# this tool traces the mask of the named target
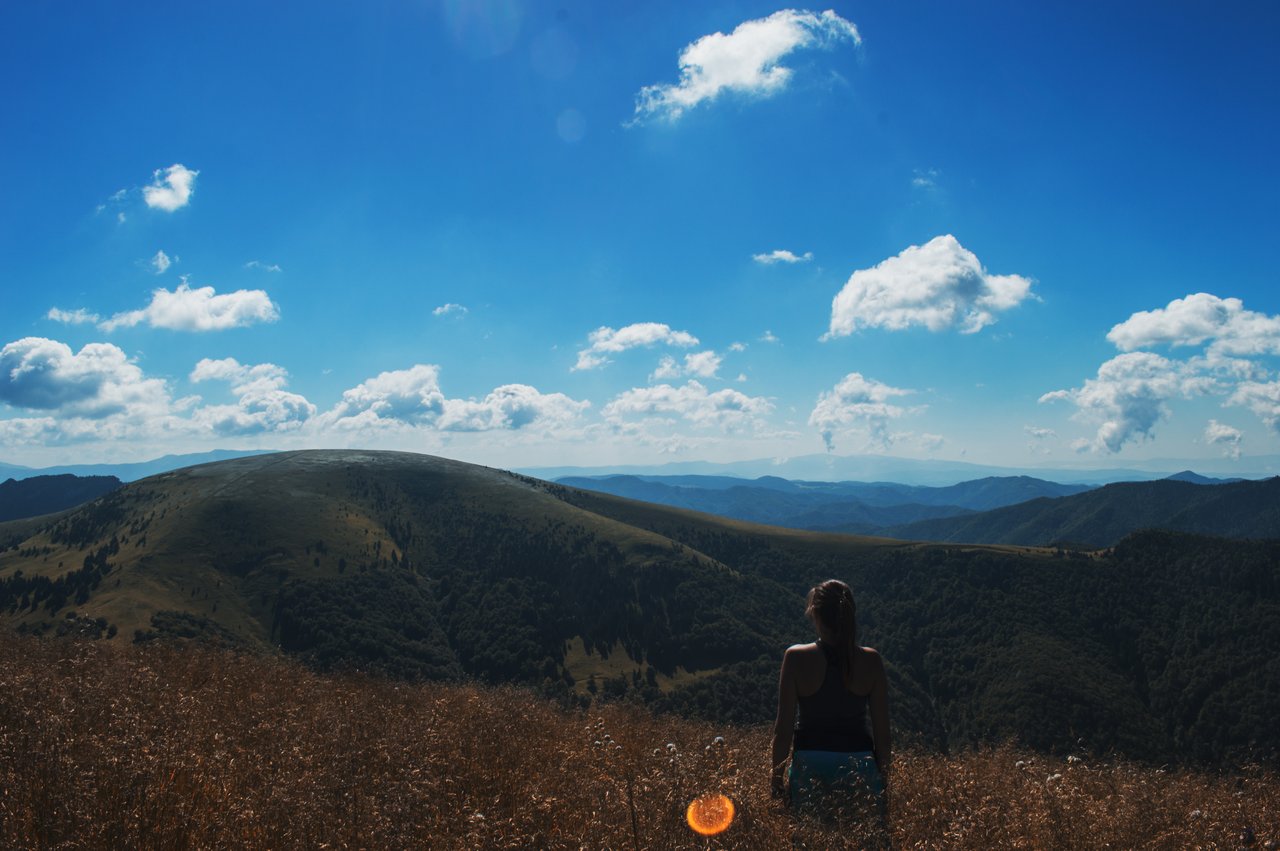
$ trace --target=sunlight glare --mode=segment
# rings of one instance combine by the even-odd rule
[[[686,815],[689,827],[700,835],[709,836],[719,834],[729,827],[734,818],[735,810],[732,800],[723,794],[713,793],[700,796],[689,804]]]

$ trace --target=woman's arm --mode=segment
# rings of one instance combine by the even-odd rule
[[[881,774],[887,783],[892,756],[891,751],[890,729],[887,696],[887,678],[882,657],[875,651],[868,648],[868,658],[872,661],[875,681],[869,696],[869,709],[871,721],[874,755]]]
[[[794,667],[795,659],[792,653],[793,648],[789,648],[784,655],[779,680],[778,709],[773,733],[771,787],[776,796],[781,796],[784,786],[784,776],[785,766],[791,750],[797,701],[797,696]]]

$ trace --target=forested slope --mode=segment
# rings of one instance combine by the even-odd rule
[[[1074,496],[1040,499],[963,517],[919,521],[882,530],[893,537],[945,542],[996,543],[1035,546],[1062,542],[1081,547],[1108,547],[1134,531],[1153,528],[1234,538],[1280,538],[1280,477],[1257,481],[1242,481],[1211,485],[1168,479],[1158,481],[1117,483]]]
[[[1251,543],[1164,533],[1134,535],[1107,553],[937,545],[758,526],[554,485],[472,465],[406,453],[298,452],[205,465],[139,481],[61,517],[0,525],[0,611],[22,632],[67,632],[143,642],[193,638],[293,654],[319,669],[358,668],[410,679],[465,679],[525,683],[566,702],[625,700],[720,722],[766,722],[773,712],[778,661],[785,646],[813,635],[801,612],[809,586],[833,575],[855,586],[863,641],[879,648],[889,662],[894,721],[900,738],[936,748],[1011,738],[1040,749],[1087,748],[1160,761],[1237,759],[1278,749],[1280,734],[1270,719],[1280,714],[1280,602],[1276,593],[1280,543]]]

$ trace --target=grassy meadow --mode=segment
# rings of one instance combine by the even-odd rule
[[[838,828],[794,819],[769,797],[767,774],[768,727],[724,727],[651,713],[619,702],[571,712],[520,689],[457,684],[408,684],[356,675],[321,675],[283,659],[193,647],[124,647],[103,642],[9,636],[0,637],[0,846],[16,848],[762,848],[863,848],[876,839],[857,824]],[[949,756],[910,750],[898,754],[892,783],[889,830],[896,848],[1098,848],[1275,847],[1280,837],[1280,778],[1273,770],[1248,765],[1230,773],[1207,773],[1038,755],[1006,746]],[[723,834],[705,839],[685,826],[688,802],[709,791],[732,798],[737,818]]]

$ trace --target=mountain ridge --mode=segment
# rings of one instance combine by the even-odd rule
[[[1060,543],[1097,548],[1110,546],[1136,530],[1150,528],[1234,538],[1280,538],[1280,476],[1264,480],[1205,484],[1173,478],[1149,482],[1115,483],[1085,493],[1059,498],[1044,498],[960,518],[924,520],[882,530],[886,534],[907,539],[925,539],[948,543],[957,542],[1041,546]]]
[[[558,485],[490,468],[409,453],[316,451],[249,457],[179,470],[136,482],[56,517],[0,524],[0,617],[21,631],[114,634],[114,641],[237,640],[270,652],[286,652],[322,670],[354,668],[410,679],[457,679],[526,683],[557,699],[581,703],[593,694],[725,723],[756,723],[771,717],[782,648],[812,637],[802,612],[808,587],[834,575],[856,590],[863,642],[879,648],[887,660],[897,736],[936,749],[1013,738],[1040,750],[1088,749],[1159,761],[1218,760],[1280,744],[1272,719],[1280,710],[1280,662],[1269,649],[1280,641],[1280,542],[1236,542],[1163,533],[1132,535],[1109,552],[1090,555],[1024,547],[942,545],[763,526]]]

